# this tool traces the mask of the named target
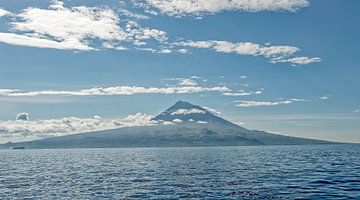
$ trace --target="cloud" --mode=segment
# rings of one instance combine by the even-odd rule
[[[206,112],[202,110],[198,109],[179,109],[171,113],[171,115],[182,115],[197,114],[205,114]]]
[[[246,42],[238,42],[236,43],[225,41],[209,40],[207,41],[186,41],[174,43],[174,45],[179,46],[195,48],[201,48],[210,49],[216,52],[227,53],[234,53],[240,55],[261,56],[269,59],[271,63],[280,63],[305,64],[309,64],[315,62],[319,62],[322,60],[319,58],[297,57],[292,57],[296,53],[301,50],[297,47],[285,45],[275,45],[277,46],[261,45],[256,43]]]
[[[100,96],[123,95],[146,94],[185,94],[192,93],[215,92],[226,92],[231,91],[228,87],[212,87],[190,86],[184,86],[162,87],[150,87],[128,86],[114,86],[112,87],[97,87],[84,89],[76,91],[75,90],[71,91],[63,90],[53,90],[31,91],[24,91],[16,90],[12,92],[1,94],[0,95],[6,96],[17,97],[43,96]]]
[[[181,123],[183,121],[180,119],[175,119],[171,122],[176,123]]]
[[[180,79],[180,81],[179,85],[184,86],[197,86],[197,82],[195,80],[191,79]]]
[[[275,101],[233,101],[236,103],[235,106],[242,107],[251,107],[268,106],[275,106],[280,105],[291,104],[295,102],[303,102],[307,100],[301,99],[289,99],[291,100]]]
[[[216,115],[220,115],[222,113],[212,108],[208,107],[202,107],[211,113]]]
[[[150,18],[151,17],[149,17],[145,15],[135,13],[125,9],[119,9],[119,13],[124,16],[131,18],[133,18],[139,20],[146,20]]]
[[[271,11],[284,11],[295,12],[300,9],[308,6],[309,4],[308,0],[256,0],[251,1],[247,0],[145,0],[146,2],[141,5],[149,10],[149,6],[153,7],[170,16],[175,16],[179,17],[187,15],[191,15],[200,16],[204,14],[212,14],[224,11],[243,11],[248,12]],[[136,3],[140,1],[137,0]]]
[[[29,114],[24,112],[25,113],[21,113],[17,114],[16,119],[17,120],[29,121]]]
[[[319,97],[320,100],[327,100],[331,97],[328,95],[324,96]]]
[[[12,33],[0,33],[0,42],[13,45],[24,46],[32,47],[45,48],[59,49],[68,50],[79,50],[83,51],[88,50],[93,50],[93,48],[81,43],[82,42],[76,41],[62,41],[60,42],[47,39],[40,38],[32,36],[29,36]]]
[[[238,92],[226,92],[222,94],[225,96],[248,96],[256,94],[262,94],[262,91],[258,90],[259,91],[254,91],[246,92],[242,90]]]
[[[0,33],[0,42],[16,45],[27,46],[42,48],[52,48],[56,49],[86,51],[98,49],[103,47],[108,48],[112,48],[116,50],[125,50],[120,44],[127,43],[134,45],[145,45],[147,40],[153,39],[159,42],[163,42],[167,40],[166,33],[160,30],[146,27],[141,27],[137,22],[129,20],[121,20],[118,14],[108,7],[88,7],[84,6],[70,7],[65,7],[63,2],[59,1],[53,1],[50,5],[48,9],[29,7],[23,10],[18,14],[13,14],[13,22],[10,23],[12,33]],[[126,14],[121,10],[122,15],[128,16],[132,14],[128,11]]]
[[[164,87],[153,87],[131,86],[124,85],[120,86],[102,87],[96,87],[86,88],[78,90],[43,90],[25,91],[17,89],[0,89],[0,97],[5,98],[12,98],[11,101],[15,101],[14,97],[20,99],[26,98],[37,97],[39,98],[53,96],[61,96],[65,97],[70,96],[105,96],[124,95],[147,94],[183,94],[204,93],[211,92],[220,93],[231,92],[232,90],[225,86],[206,87],[199,85],[196,80],[201,79],[201,77],[196,76],[192,76],[189,78],[169,78],[164,80],[169,81],[176,81],[176,84],[168,84]]]
[[[104,130],[126,127],[155,125],[158,123],[151,120],[153,116],[145,114],[140,113],[136,113],[136,114],[128,116],[124,118],[114,119],[103,119],[99,116],[95,116],[92,118],[85,118],[69,117],[58,119],[40,120],[36,120],[32,121],[27,119],[4,121],[0,121],[0,138],[8,138],[21,137],[25,140],[27,139],[42,138],[66,135],[71,134]],[[28,117],[28,113],[22,113],[18,116],[24,117]]]
[[[7,95],[11,93],[18,92],[21,90],[6,89],[0,89],[0,95]]]
[[[301,65],[304,65],[312,63],[321,62],[321,58],[315,57],[311,58],[307,57],[295,57],[293,58],[275,58],[271,60],[271,63],[289,63]]]
[[[356,113],[360,113],[360,109],[356,109],[352,112]]]
[[[0,9],[0,17],[7,16],[7,15],[11,15],[12,14],[8,11],[1,8]]]

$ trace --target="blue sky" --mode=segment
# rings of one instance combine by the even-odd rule
[[[50,128],[43,130],[37,126],[52,122],[44,120],[54,120],[58,123],[63,123],[64,119],[90,120],[99,115],[105,121],[109,119],[123,119],[136,113],[142,113],[139,120],[148,119],[142,115],[156,115],[178,100],[182,100],[216,109],[222,116],[247,128],[264,130],[294,136],[353,142],[360,142],[360,103],[359,37],[360,33],[358,8],[360,1],[320,0],[316,1],[298,0],[262,0],[252,4],[244,0],[228,1],[215,0],[209,1],[195,1],[181,0],[177,2],[160,0],[104,1],[20,1],[2,0],[0,6],[0,128],[5,131],[0,138],[0,142],[26,140],[44,136],[35,135],[57,132]],[[16,135],[24,127],[14,120],[17,114],[27,112],[35,127],[26,135]]]

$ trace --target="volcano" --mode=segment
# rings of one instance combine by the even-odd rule
[[[222,118],[216,114],[203,107],[182,101],[178,101],[172,106],[157,116],[152,119],[155,125],[120,128],[109,130],[75,134],[38,140],[0,145],[0,147],[5,148],[11,147],[10,145],[22,146],[26,148],[106,148],[129,147],[174,147],[197,146],[238,146],[261,145],[294,145],[317,144],[329,144],[334,142],[293,137],[269,133],[264,131],[252,130],[247,129]]]

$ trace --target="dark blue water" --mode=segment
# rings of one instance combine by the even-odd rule
[[[278,146],[256,147],[220,147],[186,148],[144,148],[122,149],[79,149],[57,150],[0,150],[0,199],[138,199],[142,198],[153,199],[193,198],[210,199],[360,199],[360,145],[325,145],[323,146]]]

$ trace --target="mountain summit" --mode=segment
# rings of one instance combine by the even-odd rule
[[[157,116],[152,119],[153,120],[159,122],[163,122],[186,123],[195,123],[212,124],[216,124],[220,126],[225,126],[236,127],[238,126],[220,117],[206,109],[200,106],[194,105],[188,102],[182,101],[178,101],[172,106]]]
[[[215,146],[258,145],[286,145],[319,144],[327,144],[333,142],[292,137],[268,133],[263,131],[251,130],[241,127],[214,114],[202,107],[183,101],[178,101],[172,106],[157,116],[152,119],[155,125],[120,128],[117,129],[77,134],[32,141],[28,142],[14,143],[0,145],[0,148],[7,148],[15,146],[21,146],[27,148],[102,148],[125,147],[168,147],[191,146]]]

